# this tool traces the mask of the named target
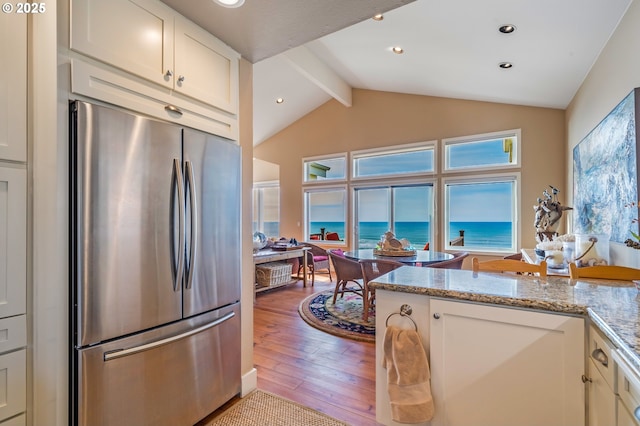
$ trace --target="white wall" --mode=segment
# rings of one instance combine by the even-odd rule
[[[573,149],[618,103],[634,88],[640,86],[640,1],[632,2],[627,12],[589,73],[566,112],[567,142],[567,160],[568,182],[567,187],[570,191],[572,199],[573,177]],[[611,243],[611,262],[618,264],[640,267],[640,251],[629,249],[622,244]]]

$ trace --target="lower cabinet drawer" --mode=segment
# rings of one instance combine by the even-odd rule
[[[26,417],[25,413],[4,421],[0,421],[0,426],[26,426]]]
[[[26,411],[26,349],[20,350],[0,355],[0,421],[8,419]],[[9,426],[15,423],[8,422]],[[5,422],[0,425],[5,426]]]
[[[0,319],[0,353],[8,352],[19,348],[26,347],[27,342],[26,331],[26,315],[20,315],[12,317],[4,318]]]

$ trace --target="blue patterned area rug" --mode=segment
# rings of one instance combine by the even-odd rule
[[[363,322],[362,315],[363,309],[361,296],[350,293],[338,298],[335,304],[333,304],[333,289],[314,294],[304,299],[301,303],[298,310],[303,320],[313,327],[325,332],[338,336],[360,341],[375,342],[375,307],[371,308],[367,322]]]

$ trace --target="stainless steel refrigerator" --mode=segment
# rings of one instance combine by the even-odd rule
[[[225,139],[191,129],[102,106],[77,101],[71,103],[70,140],[71,282],[71,376],[70,415],[74,424],[91,426],[100,425],[192,425],[240,392],[240,150],[237,145]]]

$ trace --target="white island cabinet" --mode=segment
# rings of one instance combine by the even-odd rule
[[[397,311],[403,303],[413,307],[411,317],[416,323],[430,360],[432,393],[435,404],[435,417],[428,424],[432,426],[567,425],[585,425],[585,388],[582,379],[585,369],[584,349],[585,334],[584,319],[579,317],[434,298],[424,295],[403,293],[378,289],[376,293],[377,313],[376,319],[377,333],[376,345],[377,363],[377,421],[386,425],[396,425],[391,419],[386,386],[386,371],[380,366],[383,353],[382,342],[388,316]],[[388,321],[398,321],[399,315],[392,315]],[[405,326],[413,326],[405,320]]]
[[[432,376],[432,388],[436,405],[436,416],[432,424],[454,426],[465,425],[486,426],[535,425],[585,425],[584,386],[582,382],[584,371],[584,319],[562,315],[452,301],[432,299],[430,304],[431,316],[431,338],[430,345]]]

